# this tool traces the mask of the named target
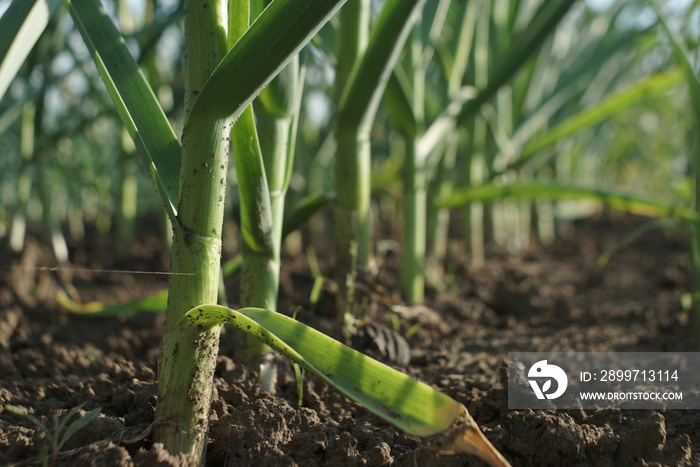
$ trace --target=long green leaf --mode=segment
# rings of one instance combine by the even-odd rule
[[[256,126],[256,120],[252,105],[249,105],[243,112],[238,120],[231,130],[231,138],[238,181],[238,189],[240,200],[240,210],[241,226],[244,248],[259,253],[269,253],[273,248],[272,225],[272,216],[268,184]],[[229,46],[232,47],[248,29],[250,18],[250,3],[246,1],[229,1]]]
[[[666,217],[675,218],[691,222],[697,222],[698,216],[696,212],[690,208],[664,203],[614,191],[597,188],[579,187],[570,185],[551,183],[519,183],[515,183],[498,185],[488,184],[454,190],[450,197],[437,202],[438,207],[445,207],[452,208],[462,206],[474,201],[493,201],[512,196],[521,199],[527,199],[544,198],[552,200],[569,199],[583,199],[596,200],[614,208],[652,217]]]
[[[281,0],[274,0],[262,13],[222,60],[199,94],[188,117],[185,131],[194,131],[198,121],[213,118],[238,118],[247,106],[338,9],[347,0],[307,0],[300,2]]]
[[[258,253],[268,252],[273,250],[273,222],[270,199],[270,194],[257,133],[253,107],[249,105],[232,128],[231,134],[234,159],[238,176],[243,241],[245,246]]]
[[[463,404],[429,386],[350,348],[312,328],[291,318],[272,311],[256,308],[244,308],[236,310],[216,305],[203,305],[191,309],[170,332],[185,334],[189,328],[203,329],[224,323],[228,323],[247,333],[256,337],[294,362],[302,366],[375,414],[408,433],[422,437],[448,433],[447,440],[439,449],[476,455],[495,467],[511,466],[483,435]]]
[[[82,304],[76,302],[67,296],[64,291],[59,291],[56,295],[56,301],[62,308],[72,313],[84,315],[104,317],[125,316],[132,316],[140,312],[163,313],[167,307],[168,289],[163,289],[144,298],[127,302],[116,303],[92,302]]]
[[[178,200],[181,148],[178,140],[149,84],[126,46],[123,37],[98,0],[64,0],[84,40],[90,51],[122,121],[148,166],[151,177],[172,221],[176,222],[176,208]]]
[[[263,309],[244,308],[237,311],[220,306],[211,305],[197,307],[189,312],[173,332],[194,325],[208,326],[226,322],[254,335],[279,352],[307,369],[371,411],[409,433],[421,436],[430,436],[447,430],[461,413],[461,405],[448,396],[342,344],[319,332],[289,317]]]
[[[1,99],[24,61],[45,29],[50,19],[60,4],[62,0],[14,0],[0,19],[0,70],[0,99]]]
[[[695,68],[692,63],[688,52],[683,45],[683,41],[669,26],[657,2],[649,0],[657,15],[664,32],[672,45],[672,49],[683,70],[690,97],[690,106],[693,114],[694,150],[690,158],[690,166],[693,185],[693,205],[696,213],[700,216],[700,146],[697,134],[700,128],[700,81]],[[691,324],[695,331],[696,335],[700,335],[700,225],[695,223],[691,237],[691,253],[694,273],[691,287],[692,295],[692,309]]]

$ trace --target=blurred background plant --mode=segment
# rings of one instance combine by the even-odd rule
[[[371,250],[389,236],[401,241],[403,294],[408,302],[422,301],[425,274],[431,287],[445,288],[452,249],[465,247],[475,268],[484,262],[486,248],[496,245],[513,250],[550,241],[566,220],[590,214],[603,203],[649,215],[692,219],[693,154],[695,125],[689,117],[688,94],[673,44],[660,26],[654,7],[646,0],[515,1],[462,1],[428,0],[398,60],[375,118],[362,131],[369,133],[371,156],[366,177],[371,177]],[[88,52],[64,10],[60,9],[0,100],[0,196],[0,234],[15,252],[22,249],[27,224],[35,224],[52,246],[57,263],[70,262],[65,237],[81,240],[87,231],[110,232],[119,237],[118,245],[127,245],[144,229],[161,229],[166,239],[170,234],[157,198],[113,109]],[[275,191],[287,189],[287,212],[308,194],[327,203],[347,181],[336,163],[337,115],[342,115],[341,93],[354,62],[339,46],[345,38],[341,25],[349,20],[340,15],[332,20],[306,49],[301,64],[306,68],[292,171],[284,176]],[[139,62],[174,126],[183,116],[182,5],[178,0],[107,0],[103,4],[125,32],[128,47]],[[659,3],[658,9],[697,74],[698,1],[677,0]],[[329,219],[319,215],[300,233],[307,244],[332,244]],[[224,248],[230,258],[243,249],[235,216],[228,209]],[[369,1],[358,20],[372,32],[388,2]],[[260,99],[260,117],[278,112],[271,99]],[[238,206],[238,191],[230,188],[226,195]],[[299,246],[299,233],[286,243]],[[359,39],[358,57],[368,37]],[[236,183],[235,169],[230,171],[229,183]],[[0,1],[1,13],[11,2]]]
[[[27,221],[44,226],[58,263],[69,261],[64,234],[80,241],[89,227],[103,234],[114,230],[121,240],[117,245],[126,245],[135,233],[137,217],[156,220],[156,226],[163,218],[158,197],[149,186],[148,176],[139,168],[133,144],[125,133],[89,54],[69,16],[60,8],[0,101],[1,143],[7,156],[2,158],[2,232],[13,250],[22,251]],[[124,0],[105,4],[111,13],[118,18],[126,34],[129,46],[147,75],[164,108],[172,117],[182,112],[182,85],[180,48],[182,11],[177,2],[139,2],[138,8]],[[5,10],[10,2],[1,2],[0,9]]]

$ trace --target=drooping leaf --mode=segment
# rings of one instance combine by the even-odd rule
[[[651,217],[670,217],[696,223],[698,217],[694,210],[682,205],[670,204],[601,188],[579,187],[565,184],[532,182],[528,183],[515,182],[507,184],[486,184],[478,186],[455,189],[447,199],[437,201],[438,207],[445,207],[452,208],[465,205],[474,201],[491,201],[498,200],[513,196],[521,200],[540,198],[552,200],[569,199],[587,199],[599,201],[604,204],[617,209]]]
[[[484,436],[463,405],[437,390],[346,346],[314,329],[289,317],[267,310],[256,308],[244,308],[236,310],[216,305],[197,306],[188,312],[171,332],[180,333],[191,327],[205,328],[226,322],[247,333],[254,335],[275,350],[306,369],[380,417],[408,433],[419,436],[429,436],[448,432],[448,449],[456,449],[455,438],[466,440],[466,445],[460,446],[460,452],[468,452],[478,456],[495,466],[508,466],[509,464]]]

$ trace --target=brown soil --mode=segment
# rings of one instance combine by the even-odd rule
[[[430,287],[425,307],[405,308],[400,320],[402,332],[419,322],[421,328],[409,338],[411,361],[400,369],[433,385],[465,404],[490,440],[514,466],[663,466],[700,465],[700,413],[696,410],[562,410],[556,411],[508,410],[504,386],[506,354],[510,351],[696,351],[681,297],[689,291],[689,248],[686,237],[651,232],[617,255],[601,273],[596,270],[597,256],[632,230],[640,219],[618,218],[614,221],[588,220],[567,230],[552,246],[522,254],[490,253],[485,268],[470,271],[463,259],[452,260],[444,293]],[[30,240],[21,256],[3,255],[3,263],[15,266],[0,270],[0,407],[10,404],[25,408],[50,426],[52,417],[84,403],[83,412],[101,407],[101,415],[69,439],[55,459],[55,465],[187,465],[186,458],[171,456],[150,441],[149,425],[153,420],[157,360],[162,333],[163,316],[143,313],[131,318],[89,318],[67,314],[54,303],[57,287],[71,282],[84,301],[101,300],[113,302],[141,297],[167,285],[165,276],[43,271],[33,268],[50,264],[48,249]],[[276,396],[262,392],[251,374],[233,357],[234,332],[224,335],[216,373],[207,466],[268,465],[368,465],[429,466],[484,465],[467,455],[445,456],[424,448],[426,441],[401,433],[312,377],[305,380],[302,407],[298,407],[295,381],[290,365],[282,363]],[[165,270],[163,247],[151,237],[116,259],[109,238],[96,245],[74,244],[72,261],[95,268]],[[0,409],[0,464],[33,464],[39,461],[44,441],[32,422]],[[312,281],[305,256],[285,260],[279,310],[289,314],[299,308],[299,318],[335,335],[337,326],[307,310]],[[397,258],[388,258],[376,279],[393,301],[400,303],[397,287]],[[373,292],[366,307],[378,322],[389,322],[381,294]],[[235,304],[235,277],[230,283],[229,298]]]

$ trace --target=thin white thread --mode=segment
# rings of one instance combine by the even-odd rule
[[[86,272],[101,273],[126,274],[158,275],[171,275],[190,276],[194,276],[196,273],[184,273],[161,271],[149,271],[127,270],[101,269],[54,267],[35,267],[13,266],[5,267],[7,269],[18,269],[31,270],[55,272],[60,271]]]

